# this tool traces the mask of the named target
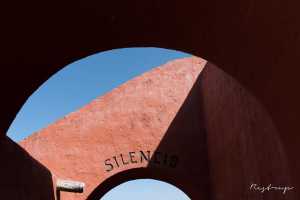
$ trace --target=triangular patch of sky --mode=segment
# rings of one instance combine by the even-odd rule
[[[127,81],[155,67],[163,64],[171,60],[192,56],[189,54],[177,51],[159,48],[124,48],[107,51],[90,56],[70,64],[51,77],[34,92],[27,100],[15,118],[8,131],[7,135],[15,141],[20,141],[33,133],[45,127],[66,115],[78,109],[98,97]]]

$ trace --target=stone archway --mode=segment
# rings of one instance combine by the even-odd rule
[[[26,99],[43,82],[62,67],[71,62],[96,52],[117,48],[135,46],[153,46],[176,49],[202,56],[207,59],[216,63],[219,67],[239,81],[257,97],[267,109],[279,130],[281,140],[287,151],[287,158],[291,168],[292,175],[296,187],[300,188],[299,171],[300,161],[297,157],[299,146],[299,135],[298,116],[300,111],[298,90],[299,56],[299,1],[282,1],[278,0],[260,1],[203,1],[193,0],[188,2],[175,0],[170,3],[166,1],[120,1],[117,7],[114,1],[95,1],[87,3],[81,0],[71,3],[67,1],[49,1],[45,2],[34,0],[21,2],[6,2],[2,13],[4,21],[2,35],[1,83],[3,93],[0,126],[0,150],[2,160],[1,167],[2,184],[4,187],[1,192],[3,198],[12,199],[18,192],[22,194],[26,192],[32,194],[32,199],[39,198],[35,188],[42,190],[39,186],[39,180],[29,171],[37,165],[29,162],[32,158],[28,155],[23,153],[19,154],[19,146],[11,141],[6,136],[6,131],[18,111]],[[34,180],[32,186],[24,189],[24,185],[28,179]],[[43,174],[48,174],[49,170],[39,167]],[[47,176],[47,184],[52,185]],[[261,163],[267,167],[269,163]],[[24,166],[21,172],[19,166]],[[22,185],[15,185],[15,181]]]
[[[181,189],[185,187],[182,185],[175,185],[179,183],[177,183],[176,179],[174,179],[174,176],[170,176],[162,171],[158,169],[148,168],[133,168],[135,169],[126,170],[116,174],[111,177],[107,179],[96,187],[93,192],[91,192],[87,199],[88,200],[98,200],[102,197],[113,188],[116,186],[128,181],[132,180],[143,179],[153,179],[162,181],[168,183],[177,187],[182,191],[188,196],[190,197],[190,195],[183,189]]]
[[[269,193],[262,197],[261,193],[249,190],[249,186],[253,183],[262,184],[290,184],[289,173],[283,148],[278,137],[278,133],[266,111],[262,107],[238,82],[214,65],[198,57],[193,57],[175,60],[131,80],[103,96],[96,99],[81,109],[67,116],[25,140],[19,144],[53,173],[54,182],[58,178],[81,180],[86,183],[86,189],[83,194],[61,193],[61,200],[75,199],[79,200],[92,199],[93,195],[98,195],[110,188],[108,180],[117,180],[153,176],[171,183],[180,187],[193,199],[259,199],[272,200],[282,198],[276,193]],[[289,193],[286,198],[295,199],[294,193]]]

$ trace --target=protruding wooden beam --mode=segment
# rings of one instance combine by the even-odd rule
[[[82,193],[84,189],[85,185],[85,183],[77,181],[69,180],[64,180],[58,179],[56,183],[56,189],[60,191],[72,192],[77,193]]]

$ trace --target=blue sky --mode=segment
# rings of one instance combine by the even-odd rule
[[[17,115],[10,127],[7,134],[12,139],[17,142],[23,139],[33,133],[45,127],[66,115],[78,109],[91,101],[130,79],[152,69],[153,68],[174,59],[186,57],[190,57],[192,55],[177,51],[158,48],[127,48],[123,49],[117,49],[96,54],[79,60],[70,64],[51,77],[34,92],[27,100]],[[152,199],[159,200],[167,199],[178,200],[189,200],[178,189],[160,181],[150,180],[139,180],[127,182],[121,185],[116,189],[112,191],[103,198],[103,200],[118,200],[122,199],[139,200],[148,200]]]
[[[192,55],[177,51],[158,48],[125,48],[123,49],[117,49],[92,55],[70,64],[51,77],[34,92],[27,100],[19,112],[8,130],[7,135],[15,141],[19,141],[31,134],[43,128],[61,118],[69,113],[78,109],[91,101],[95,98],[102,95],[128,80],[145,72],[150,70],[155,67],[177,58],[188,57]]]
[[[100,200],[189,200],[189,197],[183,192],[176,187],[172,185],[165,182],[160,181],[151,179],[140,179],[126,182],[114,188],[104,195]]]

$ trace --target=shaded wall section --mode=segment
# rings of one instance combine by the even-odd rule
[[[295,185],[296,179],[292,180],[291,172],[287,156],[278,133],[269,115],[259,102],[235,80],[223,71],[209,62],[197,79],[165,134],[156,150],[160,152],[174,152],[179,158],[178,167],[183,169],[175,173],[168,180],[175,185],[180,185],[192,199],[207,199],[222,200],[237,199],[266,200],[297,199],[297,189]],[[294,190],[284,194],[280,191],[269,191],[262,193],[249,188],[254,184],[266,187],[270,184],[274,186],[293,186]],[[154,167],[153,162],[147,167]]]
[[[0,86],[6,97],[0,100],[4,106],[1,114],[0,127],[1,133],[4,134],[18,111],[27,98],[50,76],[67,64],[94,53],[115,48],[138,46],[152,46],[182,50],[204,58],[215,63],[226,72],[238,80],[258,98],[270,113],[278,129],[284,145],[287,150],[294,177],[300,180],[300,162],[297,158],[300,144],[300,129],[298,125],[300,107],[299,78],[300,27],[299,12],[300,4],[298,0],[240,0],[218,1],[191,0],[187,2],[182,0],[164,1],[155,0],[149,1],[125,0],[121,2],[111,1],[92,1],[88,3],[82,0],[69,2],[56,0],[50,1],[42,1],[33,0],[15,3],[8,1],[4,3],[2,12],[1,53],[2,57],[0,61],[2,78]],[[299,180],[296,187],[300,188]]]
[[[94,100],[90,103],[78,110],[68,115],[24,140],[19,143],[37,159],[50,169],[55,177],[63,179],[72,179],[82,181],[86,183],[86,188],[83,194],[61,193],[61,199],[65,200],[70,199],[85,199],[100,184],[105,180],[120,172],[134,168],[145,167],[159,144],[164,134],[189,92],[195,81],[205,65],[206,61],[196,57],[191,57],[171,61],[129,81],[106,94]],[[168,167],[164,169],[164,173],[173,174],[168,171],[173,168]],[[163,152],[163,153],[171,155],[172,152]],[[171,161],[169,158],[167,162],[169,165]]]
[[[54,192],[53,187],[52,176],[49,170],[36,160],[29,155],[24,149],[7,137],[0,140],[0,156],[1,160],[0,169],[0,199],[15,200],[54,200]]]
[[[296,189],[283,196],[280,192],[270,192],[263,194],[257,191],[249,191],[250,184],[255,183],[259,185],[272,184],[293,186],[285,152],[277,131],[265,109],[236,81],[224,72],[213,65],[198,57],[190,57],[169,62],[129,81],[108,93],[96,99],[82,108],[68,115],[19,143],[34,157],[50,169],[55,178],[70,179],[86,182],[86,188],[83,194],[61,193],[61,200],[80,200],[97,198],[114,185],[130,179],[140,178],[155,177],[175,185],[180,188],[193,199],[224,200],[238,199],[263,200],[296,200]]]

